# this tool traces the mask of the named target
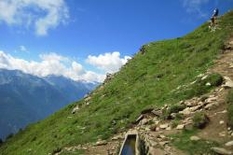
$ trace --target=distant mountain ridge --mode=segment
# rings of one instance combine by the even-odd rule
[[[98,83],[79,82],[66,78],[62,76],[57,76],[51,75],[43,78],[28,74],[23,73],[22,71],[16,70],[12,70],[0,69],[0,124],[1,128],[0,133],[0,138],[4,139],[9,134],[17,132],[20,128],[24,128],[28,124],[42,119],[70,103],[79,100],[96,87]]]

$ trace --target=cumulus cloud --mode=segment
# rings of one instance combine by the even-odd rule
[[[126,56],[123,58],[120,57],[120,53],[118,52],[114,52],[110,53],[100,54],[99,56],[95,56],[89,55],[86,61],[90,64],[97,67],[98,68],[106,72],[111,73],[117,72],[120,68],[123,65],[132,57]]]
[[[59,24],[64,23],[69,17],[69,12],[64,0],[1,0],[0,3],[0,22],[4,22],[8,25],[18,25],[27,27],[31,27],[31,26],[35,29],[35,33],[38,35],[42,36],[43,35],[47,35],[49,29],[56,28]]]
[[[62,56],[55,53],[43,54],[39,56],[41,60],[39,61],[29,61],[22,59],[13,57],[13,56],[2,51],[0,51],[0,68],[2,68],[12,70],[20,70],[26,73],[27,73],[41,77],[44,77],[52,74],[60,76],[61,75],[72,79],[78,81],[76,80],[95,81],[101,82],[104,80],[105,76],[104,74],[99,74],[92,71],[85,70],[81,64],[67,57]]]
[[[82,80],[91,82],[94,81],[103,82],[106,76],[106,73],[113,73],[119,70],[119,68],[127,62],[130,57],[128,56],[121,58],[119,52],[115,52],[102,54],[98,56],[88,56],[86,61],[95,67],[103,70],[103,73],[98,73],[96,70],[94,71],[87,70],[83,65],[72,59],[58,54],[54,53],[43,54],[39,55],[40,61],[30,61],[14,57],[6,52],[0,51],[0,68],[12,70],[20,70],[26,73],[34,75],[41,77],[44,77],[52,74],[53,75],[64,76],[72,79],[77,81]]]
[[[207,13],[206,13],[201,9],[203,5],[207,4],[210,1],[208,0],[181,0],[183,4],[183,6],[186,10],[189,13],[193,13],[197,14],[198,17],[202,18],[207,16]]]

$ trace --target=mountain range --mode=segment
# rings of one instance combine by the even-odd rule
[[[1,125],[0,134],[0,138],[4,140],[7,136],[17,132],[18,130],[23,128],[30,123],[32,123],[42,119],[48,116],[63,107],[69,103],[79,100],[87,94],[96,87],[99,83],[90,83],[82,81],[74,81],[70,79],[66,78],[62,76],[57,76],[51,75],[43,78],[28,74],[23,73],[22,71],[16,70],[12,70],[0,69],[0,127]]]

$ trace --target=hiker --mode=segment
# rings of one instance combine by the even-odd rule
[[[216,7],[213,12],[213,15],[211,17],[211,26],[215,26],[216,24],[216,20],[218,16],[219,11]]]

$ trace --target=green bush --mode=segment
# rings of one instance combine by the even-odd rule
[[[199,112],[195,113],[195,114],[192,120],[193,120],[193,125],[195,128],[202,129],[206,127],[206,126],[209,122],[210,121],[207,115],[203,112]]]
[[[176,91],[173,92],[177,95],[175,96],[181,96],[181,99],[189,99],[195,96],[200,96],[204,94],[209,92],[212,89],[222,84],[223,82],[223,78],[220,74],[216,73],[214,73],[207,75],[208,76],[204,79],[201,79],[204,77],[197,77],[195,80],[196,82],[192,84],[182,86],[181,89],[179,89]],[[211,85],[207,85],[208,82]]]
[[[174,113],[179,113],[177,112],[181,111],[187,107],[184,105],[179,104],[175,104],[173,105],[172,105],[166,109],[165,108],[162,112],[163,114],[162,118],[163,116],[163,119],[171,119],[171,114]]]
[[[205,82],[209,82],[211,85],[212,86],[219,86],[223,83],[224,79],[223,78],[220,74],[216,73],[212,73],[214,74],[210,74],[207,78]]]

